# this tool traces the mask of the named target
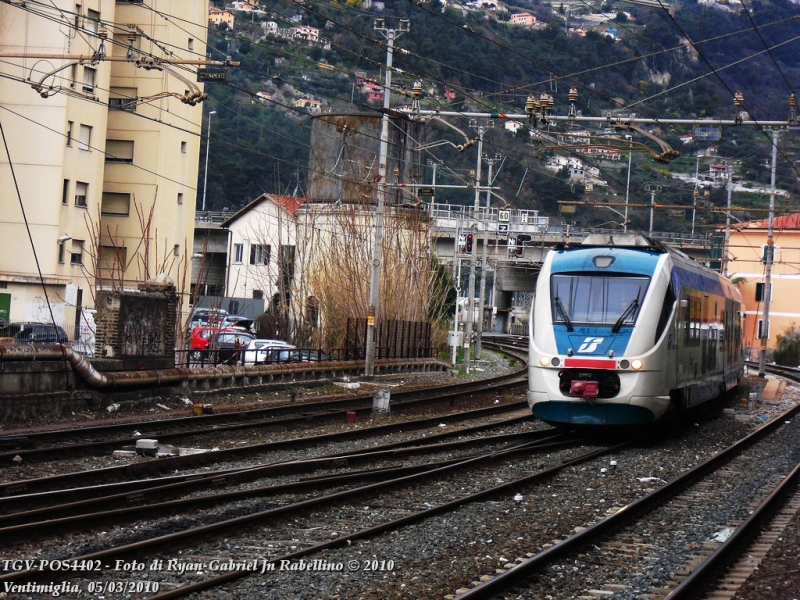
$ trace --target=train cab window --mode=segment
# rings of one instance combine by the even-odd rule
[[[615,330],[634,324],[645,296],[650,280],[646,277],[576,274],[561,274],[551,276],[552,312],[555,322],[563,322],[570,328],[572,323],[578,323],[613,326]]]
[[[676,300],[674,289],[671,281],[666,290],[664,301],[663,301],[655,335],[655,341],[657,342],[663,334],[666,327],[673,312]]]

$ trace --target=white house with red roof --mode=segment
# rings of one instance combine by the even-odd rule
[[[278,285],[287,269],[293,263],[296,249],[296,231],[294,214],[303,202],[302,198],[264,193],[223,222],[221,226],[229,231],[226,276],[226,296],[249,300],[258,305],[258,312],[263,312],[267,302],[278,292]]]

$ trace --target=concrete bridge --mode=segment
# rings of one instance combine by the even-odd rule
[[[561,243],[580,243],[588,233],[622,233],[621,229],[592,229],[567,226],[550,227],[548,217],[541,216],[534,210],[483,208],[476,210],[470,206],[436,204],[432,211],[433,224],[432,244],[439,259],[448,265],[461,261],[462,273],[468,272],[471,255],[470,248],[474,248],[478,267],[482,264],[485,239],[487,268],[495,273],[491,299],[496,310],[495,332],[509,332],[513,292],[534,292],[541,263],[549,250]],[[699,262],[708,263],[712,241],[709,236],[661,232],[646,233],[629,230],[629,233],[643,233],[667,246],[676,247]],[[487,303],[487,311],[491,311],[491,304]],[[488,322],[486,313],[483,318]]]

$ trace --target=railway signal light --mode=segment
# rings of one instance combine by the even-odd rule
[[[468,253],[471,253],[473,249],[473,234],[469,233],[471,234],[467,234],[466,239],[465,251]]]
[[[515,254],[519,257],[523,256],[524,250],[524,246],[525,242],[530,242],[532,237],[528,234],[518,234],[516,237],[516,241]]]

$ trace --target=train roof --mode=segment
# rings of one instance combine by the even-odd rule
[[[624,248],[641,250],[654,252],[665,253],[669,251],[667,247],[658,241],[641,234],[629,233],[591,233],[584,238],[580,244],[575,244],[563,243],[555,249],[600,247],[607,248]]]

